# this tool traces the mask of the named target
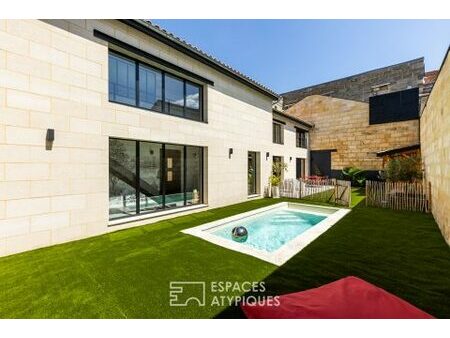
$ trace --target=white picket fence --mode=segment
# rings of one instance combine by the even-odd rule
[[[351,206],[351,183],[347,181],[332,179],[319,179],[321,180],[313,179],[286,179],[280,185],[280,196],[290,198],[298,198],[322,202],[327,202],[347,206]]]

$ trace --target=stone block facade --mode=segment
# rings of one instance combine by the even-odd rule
[[[433,215],[440,228],[445,239],[450,245],[450,59],[448,50],[446,57],[442,65],[438,76],[421,117],[420,124],[421,150],[425,173],[425,180],[431,184],[432,210]]]
[[[367,170],[381,170],[383,162],[382,158],[376,156],[377,152],[392,148],[399,148],[419,143],[419,121],[415,120],[369,125],[369,107],[368,103],[316,95],[305,98],[284,112],[315,125],[310,132],[310,150],[337,150],[331,153],[331,170],[340,170],[347,166],[355,166]]]
[[[331,81],[308,87],[295,90],[282,94],[284,108],[287,109],[308,96],[315,95],[329,96],[331,97],[364,102],[368,102],[370,96],[377,94],[381,94],[403,90],[409,88],[414,88],[422,85],[425,72],[424,61],[424,57],[416,59],[354,75],[344,78]]]

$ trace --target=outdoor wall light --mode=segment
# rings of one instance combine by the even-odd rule
[[[290,157],[290,161],[292,161],[292,157]]]
[[[54,129],[47,129],[46,136],[46,150],[52,150],[53,142],[55,137],[55,133]]]
[[[270,155],[269,152],[266,152],[266,160],[268,160]]]
[[[233,148],[229,148],[229,158],[231,158],[231,156],[233,153]]]

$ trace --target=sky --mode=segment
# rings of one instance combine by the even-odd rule
[[[450,20],[151,20],[157,24],[229,65],[279,93],[285,92],[417,58],[424,56],[426,72],[439,68],[450,42]]]

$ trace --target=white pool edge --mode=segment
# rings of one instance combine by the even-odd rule
[[[282,202],[271,206],[255,209],[248,212],[242,213],[198,226],[182,230],[182,233],[188,234],[205,240],[222,247],[258,258],[278,266],[282,265],[329,229],[347,214],[351,211],[351,209],[328,207],[300,203]],[[317,212],[310,210],[304,210],[305,212],[327,216],[326,218],[290,241],[274,252],[268,252],[252,248],[214,235],[205,231],[240,219],[258,215],[263,212],[279,208],[287,207],[289,204],[312,209],[323,210],[323,213]],[[332,210],[336,211],[331,214],[328,213]]]

